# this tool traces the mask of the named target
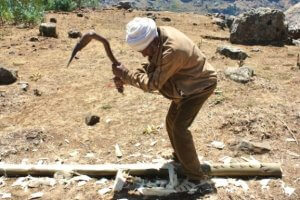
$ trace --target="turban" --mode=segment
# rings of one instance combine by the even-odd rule
[[[126,41],[133,49],[137,51],[141,51],[145,49],[153,40],[154,38],[158,36],[157,27],[155,21],[149,18],[143,17],[144,18],[138,17],[136,17],[126,25]]]

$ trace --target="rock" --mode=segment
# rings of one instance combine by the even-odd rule
[[[18,75],[17,77],[17,71],[12,70],[8,70],[4,68],[3,69],[0,65],[0,85],[8,85],[14,83],[17,79]]]
[[[49,23],[42,23],[39,28],[40,35],[46,37],[52,37],[57,38],[56,28],[56,24],[51,22]]]
[[[53,23],[57,23],[57,19],[55,18],[50,18],[50,22]]]
[[[230,16],[226,16],[225,19],[225,23],[228,28],[231,29],[231,27],[233,23],[234,19],[235,21],[235,16],[229,15]]]
[[[235,142],[230,145],[231,149],[235,149],[236,150],[245,152],[251,154],[263,154],[269,152],[271,149],[270,145],[266,143],[251,142],[246,140],[242,140],[238,142]]]
[[[36,42],[40,40],[36,37],[31,37],[29,40],[29,41],[34,42]]]
[[[118,9],[123,9],[128,10],[132,8],[133,8],[134,4],[135,4],[134,1],[120,1],[118,5],[117,6]]]
[[[287,28],[284,23],[284,13],[278,10],[267,8],[259,8],[257,9],[253,9],[249,11],[238,16],[234,21],[231,27],[230,40],[231,43],[242,44],[263,44],[263,45],[267,44],[282,45],[288,39]]]
[[[82,36],[81,32],[76,30],[72,30],[68,32],[68,34],[69,38],[78,38]]]
[[[288,31],[289,37],[291,37],[293,39],[299,39],[300,37],[300,2],[291,7],[286,11],[285,12],[285,18],[288,25]]]
[[[218,47],[216,52],[220,54],[235,60],[244,60],[248,57],[247,53],[246,53],[240,49],[230,46],[221,46],[219,47]]]
[[[224,19],[218,18],[213,18],[212,23],[217,25],[218,26],[222,29],[224,30],[226,27],[226,23]]]
[[[77,17],[83,17],[83,14],[81,13],[77,13]]]
[[[171,22],[171,18],[166,17],[162,17],[161,20],[164,22]]]
[[[225,70],[225,75],[231,79],[232,80],[241,83],[246,83],[250,81],[251,81],[251,77],[255,76],[254,75],[254,70],[248,67],[244,66],[242,67],[237,68],[235,67],[230,67]]]
[[[38,89],[34,89],[33,91],[35,96],[41,96],[42,95],[42,91],[41,93]]]
[[[92,126],[96,124],[100,121],[100,117],[98,116],[89,114],[85,119],[85,123],[90,126]]]
[[[26,82],[21,82],[17,84],[21,85],[20,86],[21,90],[26,91],[28,90],[29,86],[30,85]]]

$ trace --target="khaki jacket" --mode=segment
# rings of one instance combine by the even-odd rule
[[[127,84],[140,88],[148,93],[158,89],[160,93],[167,98],[177,102],[191,95],[200,93],[211,86],[216,84],[217,78],[214,68],[207,62],[205,57],[196,45],[183,33],[172,27],[162,26],[158,28],[160,42],[158,49],[153,57],[149,57],[149,64],[143,67],[145,69],[139,69],[134,72],[129,71],[128,73],[123,74],[122,80]]]

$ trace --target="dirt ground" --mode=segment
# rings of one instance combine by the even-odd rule
[[[57,19],[58,38],[46,38],[38,36],[39,28],[20,28],[8,25],[0,27],[0,65],[9,69],[18,69],[19,79],[15,84],[0,87],[0,162],[11,163],[19,163],[23,162],[36,163],[40,160],[50,163],[58,162],[88,164],[123,163],[150,162],[166,151],[172,151],[165,128],[164,123],[170,101],[157,94],[145,93],[136,88],[126,86],[124,96],[116,92],[112,80],[111,64],[99,42],[92,42],[81,52],[68,68],[65,68],[71,52],[77,40],[68,38],[68,31],[76,29],[84,33],[92,29],[109,39],[115,56],[131,70],[138,68],[142,62],[147,62],[139,53],[133,51],[124,41],[126,23],[136,16],[146,16],[146,12],[134,11],[130,13],[115,10],[81,11],[85,17],[77,17],[76,13],[47,13],[47,22],[52,16]],[[154,199],[293,199],[300,199],[300,158],[292,153],[300,154],[300,147],[294,142],[288,142],[287,138],[292,138],[291,131],[300,143],[300,70],[296,68],[297,55],[300,51],[300,47],[292,46],[277,47],[273,46],[252,46],[234,45],[246,51],[251,56],[245,60],[245,65],[254,68],[256,76],[250,83],[240,84],[227,79],[224,74],[224,69],[231,66],[237,66],[238,62],[215,53],[217,46],[230,43],[226,41],[204,39],[205,35],[224,37],[229,37],[229,31],[220,29],[211,23],[210,17],[186,13],[155,12],[157,24],[173,26],[185,33],[202,49],[208,60],[218,70],[218,86],[215,94],[210,97],[195,120],[191,128],[199,155],[212,162],[220,162],[219,159],[227,155],[241,161],[240,156],[249,157],[249,154],[233,152],[229,147],[232,140],[242,138],[258,142],[268,142],[272,148],[271,152],[260,155],[251,155],[256,159],[262,162],[282,163],[283,179],[272,179],[268,189],[262,189],[257,178],[247,180],[249,191],[238,190],[231,192],[219,187],[217,192],[203,196],[191,195],[181,195]],[[141,196],[135,196],[125,192],[114,196],[110,194],[101,197],[97,192],[101,187],[92,183],[79,187],[75,184],[67,187],[60,185],[24,190],[10,185],[16,180],[10,177],[4,186],[0,186],[0,192],[10,192],[13,199],[27,199],[32,192],[44,191],[43,199],[146,199]],[[100,116],[100,123],[94,126],[86,126],[85,117],[90,113]],[[222,141],[226,146],[222,151],[208,146],[213,140]],[[297,189],[290,197],[283,193],[282,181],[288,186]],[[124,155],[120,159],[115,156],[114,145],[118,143]],[[29,89],[25,92],[20,89],[20,82],[29,82]],[[157,131],[153,133],[144,133],[148,126],[153,126]],[[170,17],[172,22],[162,22],[161,17]],[[41,96],[34,95],[35,88],[41,92]],[[31,42],[30,37],[37,37],[39,41]],[[258,53],[252,49],[259,49]]]

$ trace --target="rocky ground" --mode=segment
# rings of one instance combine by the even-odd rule
[[[90,164],[150,162],[171,149],[164,125],[164,121],[170,102],[156,93],[149,94],[132,87],[125,87],[124,95],[117,93],[112,82],[111,64],[105,54],[102,45],[97,42],[93,42],[81,52],[68,68],[66,67],[71,51],[77,40],[68,38],[68,31],[75,28],[83,33],[92,29],[108,38],[116,57],[129,68],[133,70],[147,60],[127,46],[124,40],[124,28],[127,22],[135,16],[146,16],[147,12],[135,11],[130,13],[114,10],[97,11],[82,11],[83,17],[77,17],[76,13],[47,13],[47,20],[54,16],[57,20],[58,38],[47,38],[38,36],[38,27],[26,28],[7,25],[0,27],[0,65],[5,68],[18,70],[19,79],[15,84],[0,87],[0,162],[11,163],[56,163],[54,162]],[[160,12],[155,13],[158,25],[167,25],[176,27],[188,35],[201,49],[207,56],[207,60],[217,68],[219,81],[216,92],[207,102],[197,117],[191,128],[199,155],[206,161],[217,162],[226,155],[237,161],[242,161],[241,157],[252,157],[261,162],[282,163],[283,179],[271,179],[267,189],[263,189],[258,178],[245,180],[249,187],[248,191],[233,185],[217,188],[216,192],[204,196],[200,194],[189,195],[185,194],[152,199],[299,199],[300,163],[299,133],[300,123],[300,70],[296,64],[300,48],[296,46],[253,46],[233,45],[246,52],[249,56],[242,65],[253,68],[255,75],[251,81],[245,84],[235,82],[227,78],[223,72],[229,67],[236,67],[241,63],[216,53],[217,46],[229,45],[229,41],[210,38],[229,38],[228,29],[223,30],[213,24],[210,17],[181,13]],[[99,195],[98,190],[110,186],[113,179],[104,184],[95,184],[95,179],[82,186],[76,183],[34,187],[25,189],[19,186],[12,186],[16,179],[2,177],[0,181],[0,194],[10,193],[13,199],[28,199],[33,192],[44,192],[42,199],[144,199],[126,190],[114,196],[113,194]],[[270,145],[271,150],[263,154],[247,153],[231,147],[234,140],[245,139]],[[89,113],[100,116],[100,122],[94,126],[87,126],[84,119]],[[214,141],[224,142],[225,147],[219,150],[209,145]],[[123,155],[120,159],[115,156],[115,144],[120,146]],[[25,82],[30,85],[26,92],[19,87]],[[292,191],[290,195],[284,192],[283,185]],[[172,21],[162,21],[166,16]],[[31,39],[36,36],[37,41]]]

